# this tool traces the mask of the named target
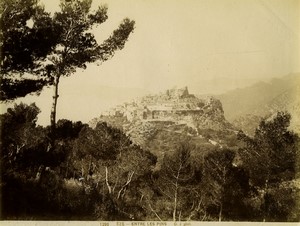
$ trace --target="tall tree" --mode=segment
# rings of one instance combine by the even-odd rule
[[[224,202],[226,194],[226,185],[229,183],[231,175],[232,162],[235,156],[233,151],[229,150],[219,150],[210,153],[204,158],[203,169],[203,175],[202,182],[205,192],[206,203],[207,207],[211,206],[218,211],[218,221],[222,221],[223,217],[224,207],[225,209]]]
[[[176,148],[174,152],[164,156],[160,170],[153,177],[155,188],[163,201],[159,200],[152,206],[149,203],[150,210],[158,219],[178,221],[185,219],[187,220],[192,218],[196,211],[200,211],[201,205],[201,198],[197,189],[199,182],[196,175],[196,168],[192,158],[191,154],[195,147],[189,143],[182,143]]]
[[[239,134],[239,138],[244,141],[245,146],[240,151],[240,155],[243,162],[243,166],[248,170],[252,184],[257,188],[260,193],[262,217],[263,221],[272,219],[270,210],[275,207],[275,203],[270,202],[272,193],[276,192],[283,183],[295,179],[296,167],[296,162],[299,138],[296,134],[288,130],[291,118],[290,114],[283,112],[279,112],[271,118],[262,121],[257,129],[253,138],[249,137],[242,133]],[[275,218],[275,210],[273,209],[272,214]],[[276,201],[280,203],[282,201],[278,200]],[[289,207],[292,208],[292,202]]]
[[[30,18],[34,21],[33,27],[41,29],[49,27],[46,36],[50,43],[48,49],[40,48],[42,57],[38,58],[34,58],[36,50],[30,45],[29,49],[21,45],[16,47],[18,51],[28,52],[28,63],[24,65],[17,64],[16,70],[24,72],[27,68],[34,70],[38,82],[30,84],[34,86],[42,87],[48,84],[53,84],[54,92],[50,119],[52,131],[54,130],[56,122],[56,109],[57,105],[59,80],[61,76],[69,76],[75,72],[77,68],[86,68],[86,63],[98,61],[105,61],[109,59],[114,55],[115,51],[123,48],[130,34],[134,29],[135,22],[127,18],[123,20],[117,29],[113,31],[112,35],[101,44],[98,44],[94,36],[91,31],[93,27],[107,21],[107,6],[99,6],[96,11],[91,12],[91,8],[92,0],[77,0],[71,1],[65,0],[61,0],[60,6],[61,11],[54,14],[52,19],[46,13],[46,19],[41,20],[47,24],[40,23],[34,16],[31,18],[30,15],[36,15],[35,11],[28,15],[28,13],[19,10],[23,19],[21,25],[15,25],[17,31],[24,30],[21,34],[26,37],[31,31],[26,25],[26,21]],[[12,40],[12,49],[7,50],[1,60],[2,64],[7,65],[6,68],[9,72],[13,70],[10,66],[13,62],[7,60],[9,55],[14,50],[16,37],[13,33],[3,32],[2,37],[3,41],[7,39]],[[7,82],[3,83],[3,87],[10,91],[18,85],[22,85],[22,81],[15,81],[14,75],[8,74]],[[15,7],[9,7],[10,1],[5,1],[2,6],[1,21],[5,25],[5,19],[4,15],[9,15]],[[31,0],[27,0],[30,12],[36,8],[33,3],[37,4],[37,1]],[[40,89],[30,89],[24,88],[21,96]],[[38,43],[41,38],[34,36],[35,39],[30,39],[30,44]],[[19,1],[15,1],[16,8],[21,8]],[[40,82],[43,77],[49,78],[44,82]],[[9,99],[4,92],[2,99]],[[15,18],[11,18],[11,23],[15,23]],[[20,96],[11,94],[10,96],[15,97]],[[3,43],[1,47],[8,46]]]
[[[105,22],[107,18],[107,7],[101,6],[94,12],[90,14],[90,11],[92,0],[77,0],[75,1],[61,1],[61,12],[55,13],[53,21],[55,29],[59,35],[57,47],[48,58],[52,63],[51,77],[53,78],[53,84],[54,90],[53,99],[53,103],[51,111],[51,127],[54,128],[56,120],[56,110],[58,95],[58,90],[59,80],[61,76],[68,76],[75,72],[76,68],[86,68],[86,63],[93,62],[97,60],[104,61],[113,56],[115,50],[122,49],[130,34],[134,28],[134,21],[125,18],[118,29],[114,31],[112,35],[100,45],[98,45],[94,36],[89,30],[93,28],[93,26]]]

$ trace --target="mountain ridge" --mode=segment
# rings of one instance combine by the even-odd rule
[[[279,111],[286,111],[290,113],[292,117],[290,128],[299,133],[300,131],[300,121],[299,123],[300,107],[300,73],[296,74],[292,74],[278,78],[274,78],[268,82],[259,82],[243,89],[238,89],[227,92],[221,95],[214,95],[222,102],[226,118],[235,126],[253,134],[261,119],[265,118]]]

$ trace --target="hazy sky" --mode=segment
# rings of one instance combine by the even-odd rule
[[[58,118],[65,118],[87,122],[94,117],[99,116],[100,112],[108,107],[149,91],[156,92],[175,86],[180,87],[188,85],[191,93],[218,93],[262,79],[266,79],[300,71],[300,1],[296,0],[153,0],[106,0],[102,1],[94,0],[93,6],[107,3],[109,20],[93,31],[99,42],[108,37],[113,30],[117,27],[123,18],[128,17],[136,21],[135,30],[131,35],[123,50],[117,52],[113,59],[98,65],[89,65],[86,70],[80,70],[72,76],[61,80],[60,87],[60,96],[58,100]],[[29,103],[35,101],[42,111],[38,122],[44,125],[49,123],[52,94],[52,89],[45,89],[39,97],[31,96],[17,100]],[[59,9],[57,0],[43,0],[47,11],[55,11]]]

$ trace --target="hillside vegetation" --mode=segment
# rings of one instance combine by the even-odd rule
[[[278,113],[273,118],[261,122],[253,138],[241,132],[231,135],[226,132],[211,130],[201,131],[207,136],[197,135],[201,130],[195,130],[185,125],[159,125],[149,135],[142,147],[136,144],[122,131],[101,121],[93,128],[81,123],[64,120],[58,121],[56,131],[56,141],[53,148],[49,138],[49,127],[42,127],[35,124],[39,109],[33,104],[29,106],[20,103],[1,116],[2,137],[1,142],[1,170],[2,174],[1,193],[1,218],[9,220],[159,220],[229,221],[234,220],[261,221],[299,221],[299,188],[297,184],[299,168],[296,163],[299,157],[299,136],[288,130],[290,114]],[[219,140],[217,145],[211,140],[223,137],[224,143]]]

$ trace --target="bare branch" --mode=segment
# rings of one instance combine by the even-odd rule
[[[122,192],[126,190],[126,186],[130,183],[134,174],[134,171],[128,173],[128,177],[126,182],[119,191],[118,194],[117,199],[119,199],[122,193]]]
[[[112,193],[114,193],[116,187],[119,181],[119,176],[118,174],[116,182],[113,187],[112,189]]]
[[[174,197],[172,197],[166,193],[158,186],[158,189],[165,195],[169,198],[172,199]]]
[[[152,209],[150,202],[149,204],[150,210],[154,213],[159,220],[162,221],[162,219],[160,217],[153,208]]]

